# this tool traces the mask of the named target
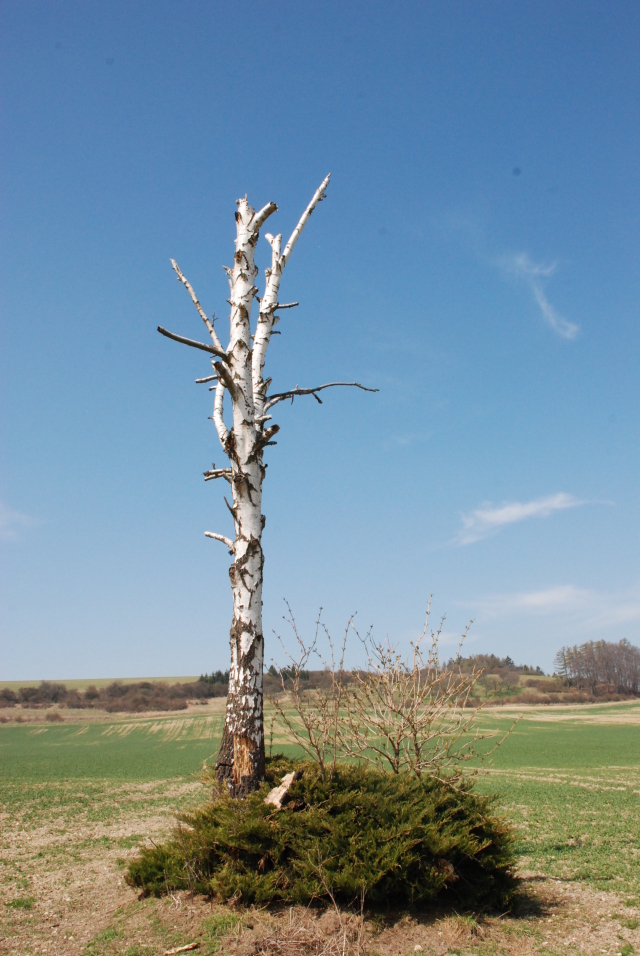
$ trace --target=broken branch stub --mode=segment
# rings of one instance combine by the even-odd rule
[[[272,805],[278,809],[282,809],[288,798],[289,791],[294,782],[301,776],[300,772],[294,771],[281,777],[281,784],[271,790],[264,800],[264,804]]]

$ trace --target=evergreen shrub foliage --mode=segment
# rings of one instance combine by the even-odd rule
[[[261,789],[242,800],[234,800],[222,793],[194,813],[183,815],[174,835],[164,844],[145,849],[128,865],[127,882],[157,896],[174,889],[186,889],[250,903],[282,902],[303,904],[330,898],[347,905],[364,897],[369,906],[425,904],[439,897],[458,906],[504,906],[514,889],[513,862],[513,838],[507,826],[494,812],[492,800],[471,791],[463,792],[433,778],[390,773],[356,764],[339,764],[333,777],[322,781],[317,765],[309,761],[293,761],[280,756],[267,760],[266,780]],[[302,773],[289,792],[289,802],[281,811],[264,803],[264,796],[291,769]]]

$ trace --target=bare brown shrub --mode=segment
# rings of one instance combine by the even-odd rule
[[[436,632],[429,632],[429,610],[421,636],[413,643],[409,659],[405,659],[389,641],[375,642],[370,631],[362,639],[350,618],[341,644],[337,649],[319,615],[313,639],[308,646],[300,635],[288,604],[289,615],[285,619],[292,629],[297,647],[296,653],[285,652],[289,664],[280,670],[281,695],[270,697],[275,713],[273,718],[320,767],[323,779],[327,769],[334,770],[339,758],[353,758],[390,769],[396,774],[406,770],[417,776],[427,774],[453,782],[462,776],[462,765],[478,756],[478,743],[495,735],[481,732],[475,727],[478,712],[488,701],[472,701],[471,692],[484,672],[459,666],[463,635],[456,657],[443,666],[439,664],[438,649],[442,623]],[[344,662],[348,635],[351,630],[358,638],[366,653],[367,667],[344,672]],[[307,667],[314,655],[325,664],[326,681],[322,687],[311,687]],[[320,635],[326,639],[328,650],[325,661],[318,648]],[[423,646],[428,640],[430,646],[423,652]]]
[[[332,638],[321,619],[322,608],[316,621],[314,638],[309,646],[305,644],[298,631],[295,619],[287,602],[288,616],[284,618],[292,630],[297,646],[297,652],[294,656],[288,652],[279,636],[278,637],[290,665],[279,670],[281,696],[270,696],[276,718],[309,757],[317,762],[324,781],[328,761],[333,773],[340,753],[340,739],[339,726],[344,698],[344,660],[349,630],[352,625],[352,619],[347,623],[341,647],[336,651]],[[325,665],[326,680],[312,684],[306,667],[314,656],[320,659]],[[318,639],[322,631],[326,638],[329,650],[327,662],[318,651]]]
[[[480,702],[472,710],[468,705],[473,690],[484,671],[475,667],[469,669],[460,667],[461,651],[468,629],[463,633],[456,656],[444,666],[439,663],[438,649],[444,618],[435,632],[429,629],[430,601],[424,627],[418,639],[412,643],[409,657],[402,656],[388,639],[378,644],[369,632],[361,640],[367,659],[367,669],[351,671],[352,682],[345,697],[345,715],[338,727],[340,745],[345,755],[388,767],[395,775],[405,770],[419,777],[425,774],[455,782],[461,778],[464,764],[479,756],[478,743],[496,735],[480,731],[476,726],[478,713],[489,701]]]
[[[0,706],[5,706],[13,707],[18,703],[19,699],[18,695],[14,691],[9,688],[2,688],[0,691]]]

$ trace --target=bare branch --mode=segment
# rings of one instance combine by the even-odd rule
[[[302,215],[282,254],[281,249],[282,236],[266,233],[265,236],[272,249],[272,261],[270,269],[266,270],[267,283],[264,296],[261,300],[252,358],[252,382],[255,410],[256,414],[260,415],[266,410],[264,406],[266,391],[262,378],[267,349],[274,326],[278,319],[275,313],[278,307],[278,298],[280,282],[285,265],[299,237],[316,205],[323,199],[330,179],[330,175],[325,178]],[[296,304],[292,303],[281,307],[292,307]]]
[[[264,223],[268,217],[278,210],[278,208],[275,202],[270,202],[254,215],[253,222],[254,230],[258,230]]]
[[[197,942],[188,944],[175,948],[170,949],[164,952],[164,956],[177,956],[177,954],[185,953],[199,948],[200,943]]]
[[[207,532],[203,533],[208,537],[219,541],[226,545],[231,555],[235,553],[235,545],[233,541],[226,536],[211,532]]]
[[[207,383],[218,379],[218,374],[214,374],[209,376],[195,380],[195,383],[199,384],[203,383]]]
[[[225,386],[222,378],[219,378],[216,388],[214,403],[213,419],[222,447],[226,452],[229,432],[224,422],[223,415],[223,407]]]
[[[212,321],[209,320],[200,303],[191,285],[179,268],[175,260],[171,259],[170,261],[179,281],[185,286],[196,308],[207,328],[214,344],[217,348],[222,350],[222,345],[215,331],[213,323],[215,320],[215,314]]]
[[[328,174],[314,194],[312,199],[300,219],[289,240],[281,257],[281,268],[283,269],[300,235],[317,204],[325,197],[325,191],[328,186],[331,174]]]
[[[229,283],[230,291],[233,292],[233,270],[228,267],[223,265],[222,267],[226,274]]]
[[[274,312],[281,309],[288,309],[293,308],[299,306],[299,302],[295,302],[287,303],[277,303],[274,308]]]
[[[219,380],[223,382],[225,386],[230,393],[233,401],[235,401],[238,390],[235,384],[231,371],[226,365],[221,362],[212,363],[214,369],[218,375]]]
[[[198,342],[194,340],[178,335],[158,326],[157,331],[169,338],[176,341],[201,350],[206,351],[219,357],[227,363],[229,360],[228,355],[222,348]]]
[[[266,233],[265,237],[271,246],[272,254],[271,267],[266,270],[266,286],[264,295],[259,303],[259,312],[252,357],[252,383],[254,402],[254,411],[258,416],[262,414],[266,390],[262,377],[266,353],[272,331],[277,319],[273,313],[277,302],[282,269],[280,257],[282,236]]]
[[[297,396],[308,395],[312,395],[322,405],[322,401],[316,394],[317,391],[332,387],[355,387],[368,392],[378,392],[379,390],[375,388],[369,388],[355,382],[335,382],[326,384],[313,388],[305,388],[301,389],[297,387],[287,392],[268,396],[264,407],[266,412],[276,404],[288,398],[292,399]]]
[[[306,645],[300,636],[290,607],[286,601],[290,617],[285,619],[292,629],[298,646],[298,653],[294,656],[288,652],[280,636],[276,634],[285,654],[291,663],[289,667],[280,669],[279,674],[280,682],[285,699],[283,703],[277,698],[270,698],[276,713],[277,720],[311,758],[317,761],[323,781],[325,779],[326,755],[330,742],[332,723],[328,713],[334,703],[334,696],[332,692],[314,692],[310,694],[301,683],[302,676],[310,658],[314,654],[321,622],[321,609],[316,622],[315,635],[311,644]],[[286,703],[292,703],[293,709],[289,708]]]
[[[270,443],[272,437],[279,432],[280,426],[274,424],[274,425],[264,430],[262,438],[266,443]]]
[[[272,249],[272,262],[271,271],[275,270],[279,262],[281,247],[282,233],[274,237],[271,233],[266,233],[265,237]]]
[[[232,480],[233,472],[231,468],[216,468],[215,463],[212,463],[211,469],[203,473],[205,481],[213,480],[219,478],[225,478],[230,484]]]

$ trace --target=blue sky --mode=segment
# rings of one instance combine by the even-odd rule
[[[446,612],[445,652],[473,617],[467,652],[490,651],[549,669],[560,645],[600,638],[640,642],[640,377],[638,373],[640,281],[640,70],[640,10],[634,2],[402,3],[29,2],[2,2],[2,454],[0,522],[2,589],[0,677],[10,679],[189,674],[227,666],[231,606],[226,551],[202,532],[231,530],[219,483],[203,484],[202,472],[220,457],[208,392],[193,379],[208,372],[207,357],[158,336],[158,323],[190,337],[201,335],[201,323],[169,266],[173,256],[224,329],[228,288],[222,266],[232,260],[235,200],[246,193],[255,207],[275,199],[280,209],[269,228],[288,234],[325,173],[333,173],[327,199],[314,215],[287,267],[281,292],[302,305],[284,316],[266,361],[277,390],[347,378],[381,389],[376,396],[346,389],[278,408],[278,447],[269,449],[264,501],[266,657],[278,656],[271,630],[280,628],[284,596],[307,631],[320,604],[334,632],[350,615],[405,645],[420,629],[430,592],[436,617]],[[267,266],[268,244],[262,240],[257,264]]]

